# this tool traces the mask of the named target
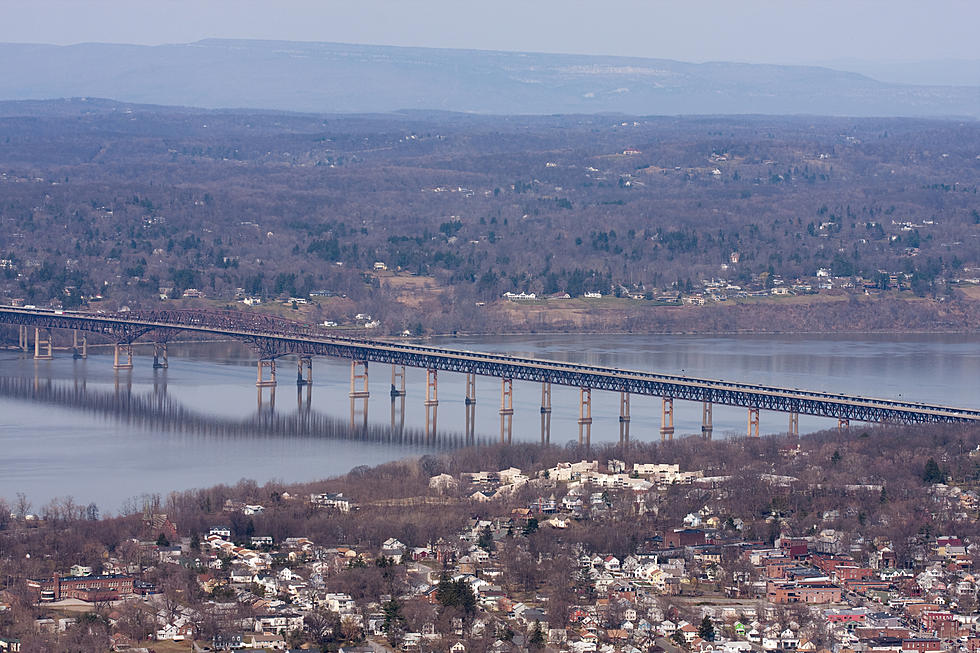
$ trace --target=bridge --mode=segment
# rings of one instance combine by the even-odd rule
[[[355,402],[362,401],[365,424],[369,362],[391,365],[391,399],[405,397],[405,366],[426,369],[426,432],[435,431],[439,371],[466,374],[466,436],[472,438],[476,397],[476,376],[501,378],[500,440],[511,441],[513,409],[513,380],[541,383],[541,441],[550,442],[551,385],[579,387],[579,443],[589,445],[591,437],[591,394],[593,390],[618,392],[620,396],[620,442],[629,442],[630,395],[656,396],[662,400],[661,439],[673,439],[674,400],[699,402],[702,409],[702,436],[711,438],[713,404],[745,407],[748,413],[747,434],[758,438],[760,410],[789,413],[789,434],[798,435],[799,414],[836,418],[840,429],[847,428],[851,421],[906,424],[980,422],[980,410],[888,399],[866,397],[586,365],[335,335],[325,328],[273,316],[224,311],[161,310],[108,313],[75,312],[24,307],[0,306],[0,324],[20,326],[20,345],[27,353],[31,326],[34,330],[34,357],[40,360],[52,358],[52,329],[71,330],[73,355],[80,357],[87,355],[85,333],[99,333],[115,342],[114,368],[132,369],[132,343],[152,334],[155,367],[167,367],[167,344],[177,333],[234,339],[247,343],[257,354],[257,387],[276,385],[276,358],[296,356],[298,385],[312,384],[312,358],[320,355],[351,360],[351,416],[354,423]]]

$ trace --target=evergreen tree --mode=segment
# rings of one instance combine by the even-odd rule
[[[382,609],[384,617],[382,628],[385,633],[387,638],[392,645],[397,647],[403,633],[406,621],[405,617],[401,614],[401,606],[396,599],[392,599],[382,604]]]
[[[477,607],[475,594],[470,586],[464,579],[452,581],[444,571],[440,579],[436,592],[437,601],[444,607],[451,607],[459,609],[468,617],[475,613]]]
[[[488,524],[481,532],[477,541],[477,545],[489,553],[494,550],[494,541],[492,532]]]
[[[536,621],[528,641],[529,647],[533,650],[542,648],[545,642],[544,634],[543,634],[540,622]]]
[[[938,464],[933,458],[929,458],[925,466],[922,477],[924,482],[930,484],[945,483],[946,477]]]
[[[712,621],[708,616],[704,616],[697,632],[698,636],[702,639],[710,642],[715,639],[715,630]]]

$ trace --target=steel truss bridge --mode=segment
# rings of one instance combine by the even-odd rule
[[[0,306],[0,324],[18,325],[47,330],[62,329],[102,334],[118,343],[129,344],[152,332],[154,342],[166,342],[178,334],[196,333],[203,336],[236,339],[250,345],[264,361],[288,355],[303,357],[324,356],[499,378],[535,382],[699,402],[744,407],[752,411],[764,410],[836,418],[842,422],[854,421],[907,424],[980,422],[980,410],[929,404],[750,384],[577,364],[357,338],[339,337],[319,327],[270,316],[237,313],[184,310],[134,311],[108,314]]]

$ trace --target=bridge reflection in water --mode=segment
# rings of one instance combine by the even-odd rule
[[[405,427],[405,397],[391,397],[391,425],[367,424],[366,399],[351,399],[352,421],[355,414],[355,401],[363,401],[363,420],[355,424],[312,410],[311,385],[297,388],[297,412],[286,414],[275,411],[276,388],[258,388],[257,410],[253,415],[240,420],[216,417],[189,410],[167,394],[166,371],[160,370],[154,374],[152,391],[134,392],[129,375],[118,378],[110,390],[92,389],[81,374],[70,381],[55,380],[36,374],[32,377],[0,377],[0,397],[30,401],[93,414],[139,428],[158,428],[177,433],[185,433],[218,438],[266,437],[303,438],[380,443],[413,447],[423,446],[445,450],[489,443],[485,439]]]

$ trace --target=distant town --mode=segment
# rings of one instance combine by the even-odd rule
[[[694,438],[593,451],[530,446],[470,449],[354,471],[343,478],[300,486],[242,484],[130,501],[120,516],[99,519],[98,509],[64,499],[34,510],[27,496],[2,506],[0,541],[5,588],[0,593],[0,651],[70,650],[161,651],[283,650],[508,652],[787,651],[974,651],[980,649],[976,573],[980,552],[980,435],[975,428],[933,426],[818,433],[804,439],[777,437],[709,442]]]

